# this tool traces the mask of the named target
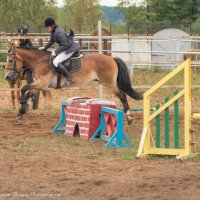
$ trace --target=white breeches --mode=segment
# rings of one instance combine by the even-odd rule
[[[59,63],[61,63],[66,60],[70,57],[71,57],[74,52],[67,54],[64,52],[62,52],[58,55],[57,55],[53,62],[53,64],[57,67]]]

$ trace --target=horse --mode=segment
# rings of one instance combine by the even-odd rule
[[[15,67],[11,69],[10,67],[10,63],[14,62],[13,61],[9,59],[9,54],[7,57],[7,60],[4,71],[5,71],[5,79],[7,80],[10,87],[12,89],[11,92],[12,108],[15,109],[17,108],[16,103],[16,99],[19,106],[20,94],[20,89],[22,85],[22,81],[24,80],[27,81],[27,78],[25,73],[24,72],[24,71],[26,68],[23,63],[16,59],[16,62],[14,63]],[[33,109],[37,109],[38,108],[39,100],[39,94],[41,93],[37,93],[35,96],[33,102],[32,100],[33,105]],[[46,98],[51,99],[51,92],[49,91],[43,91],[42,89],[42,93],[45,99]],[[12,47],[10,46],[14,45],[19,47],[19,42],[20,41],[16,40],[9,43],[8,44],[8,49],[11,49]],[[11,76],[7,75],[11,72],[12,75]],[[14,89],[16,85],[16,92]],[[11,50],[8,50],[8,51],[9,52]],[[19,69],[21,70],[16,70]],[[15,73],[12,72],[14,71]]]
[[[22,83],[21,77],[21,73],[19,74],[14,78],[16,79],[9,80],[8,83],[11,89],[11,95],[12,105],[12,109],[16,109],[17,108],[16,103],[16,99],[18,103],[20,101],[18,101],[20,97],[20,90]],[[5,68],[5,73],[7,73],[8,60],[7,58],[7,62]],[[15,88],[16,85],[16,90]]]
[[[103,39],[102,47],[103,53],[103,54],[111,56],[111,52],[110,54],[111,48],[111,39]],[[90,49],[93,49],[98,50],[99,48],[99,46],[98,41],[94,41],[90,43]],[[107,30],[103,29],[101,29],[101,32],[102,36],[111,36],[111,35]],[[98,33],[98,29],[95,30],[90,33],[90,36],[99,36]]]
[[[140,92],[136,92],[132,87],[130,78],[127,67],[123,60],[119,58],[113,58],[113,57],[101,54],[89,54],[83,56],[82,59],[80,70],[73,72],[72,75],[74,81],[70,85],[66,84],[64,77],[61,78],[60,87],[83,87],[87,85],[92,81],[97,81],[105,87],[110,88],[113,94],[115,94],[121,102],[129,124],[132,122],[133,118],[127,99],[126,95],[127,95],[136,100],[142,100],[144,95]],[[21,90],[21,95],[20,102],[21,106],[17,115],[17,119],[21,119],[28,111],[28,107],[27,100],[31,97],[33,90],[46,90],[49,88],[57,88],[57,74],[50,66],[49,61],[51,53],[47,51],[41,51],[35,48],[21,47],[12,47],[12,54],[9,54],[9,58],[12,62],[12,65],[14,69],[14,63],[19,60],[30,68],[33,74],[34,80],[31,84],[23,86]],[[13,76],[10,73],[9,76]],[[15,72],[13,69],[13,74]]]

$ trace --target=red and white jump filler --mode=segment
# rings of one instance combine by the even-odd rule
[[[67,101],[62,102],[61,109],[61,118],[60,120],[52,132],[59,133],[64,133],[68,136],[77,136],[84,140],[88,140],[93,139],[91,140],[102,139],[109,142],[105,146],[120,148],[132,146],[128,139],[123,132],[123,112],[115,109],[116,107],[115,103],[110,101],[101,100],[86,98],[72,98]],[[125,143],[124,145],[123,140]]]

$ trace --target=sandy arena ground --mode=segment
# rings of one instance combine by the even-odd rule
[[[151,200],[155,199],[164,200],[200,200],[200,160],[195,160],[179,161],[172,158],[162,158],[134,159],[134,153],[132,159],[123,159],[126,155],[127,150],[120,150],[108,149],[100,142],[91,142],[83,141],[78,138],[73,138],[50,133],[60,118],[60,114],[55,112],[41,111],[31,112],[21,122],[14,122],[16,112],[0,112],[0,200],[13,199],[37,199],[41,200],[45,199],[82,200],[142,200],[146,199]],[[142,115],[138,114],[134,121],[135,132],[140,133],[142,129],[142,124],[138,125],[138,120],[142,120]]]

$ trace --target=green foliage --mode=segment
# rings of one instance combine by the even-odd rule
[[[126,21],[127,22],[138,21],[142,21],[140,20],[144,21],[146,18],[146,14],[145,16],[146,10],[147,9],[143,6],[138,7],[135,5],[131,5],[133,6],[125,7],[119,7],[120,10],[123,14]]]
[[[194,34],[198,34],[199,36],[200,32],[200,19],[197,19],[192,25],[192,33]]]
[[[6,54],[0,54],[0,62],[6,62],[7,56]]]
[[[199,27],[199,21],[197,19],[199,18],[200,14],[198,11],[200,8],[200,0],[143,0],[140,4],[132,3],[134,1],[126,0],[120,0],[119,7],[123,13],[126,22],[132,22],[135,29],[139,29],[138,33],[145,33],[147,31],[152,33],[152,28],[154,32],[155,32],[164,28],[169,27],[175,27],[180,28],[186,31],[189,31],[189,24],[192,22],[198,21],[198,23],[195,24],[193,29],[195,33],[200,31]],[[137,24],[139,21],[140,25]]]
[[[97,21],[102,19],[103,14],[100,8],[99,1],[95,0],[65,0],[64,13],[64,14],[66,18],[67,19],[65,23],[70,27],[74,27],[74,30],[79,33],[82,33],[86,30],[83,30],[83,27],[89,24],[91,25],[93,24],[97,24]]]
[[[54,0],[14,0],[16,1],[10,0],[2,0],[0,6],[0,16],[1,31],[8,32],[8,31],[12,32],[16,32],[17,28],[18,28],[22,25],[25,25],[29,30],[30,31],[34,32],[36,28],[36,26],[38,31],[38,26],[42,24],[45,18],[48,16],[56,17],[56,9],[55,5],[56,1]],[[11,29],[12,26],[12,31]]]
[[[177,1],[171,0],[161,0],[157,1],[153,0],[148,0],[147,3],[148,7],[147,14],[151,15],[150,16],[150,20],[153,21],[160,21],[167,20],[171,22],[173,22],[184,19],[185,20],[190,20],[192,16],[192,1],[184,0],[175,0]]]
[[[189,32],[190,28],[190,24],[192,21],[192,32],[196,34],[200,32],[200,21],[198,20],[200,13],[198,12],[200,7],[200,0],[144,0],[140,1],[124,0],[119,0],[119,5],[117,8],[101,7],[98,0],[64,0],[64,7],[60,8],[56,7],[56,0],[1,0],[0,9],[0,31],[5,32],[16,32],[21,25],[24,25],[28,28],[29,32],[45,32],[47,30],[42,28],[44,19],[49,16],[55,18],[57,23],[67,31],[71,28],[77,33],[89,33],[97,27],[97,20],[103,20],[107,23],[112,20],[112,33],[128,33],[138,34],[155,33],[155,32],[168,27],[176,27]]]

